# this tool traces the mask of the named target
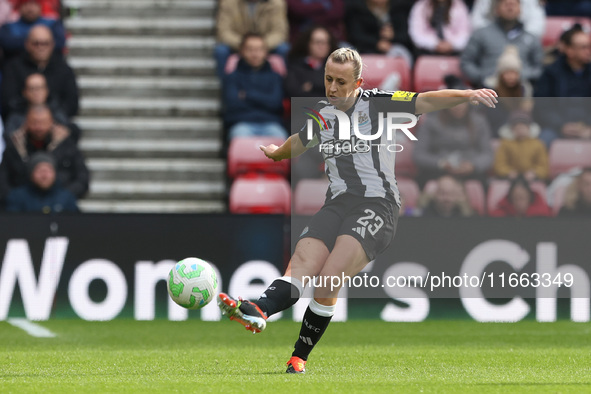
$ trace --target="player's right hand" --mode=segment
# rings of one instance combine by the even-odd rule
[[[269,159],[271,159],[275,161],[280,161],[281,159],[277,154],[278,146],[274,144],[271,144],[267,146],[260,145],[259,147]]]

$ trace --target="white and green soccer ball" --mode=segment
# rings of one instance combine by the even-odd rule
[[[176,304],[188,309],[199,309],[205,306],[216,296],[217,282],[216,274],[211,265],[207,262],[198,258],[192,257],[180,261],[170,270],[167,288],[169,295]]]

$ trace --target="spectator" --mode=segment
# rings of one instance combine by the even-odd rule
[[[302,33],[290,51],[285,84],[285,89],[286,97],[324,97],[325,93],[324,82],[324,66],[328,55],[337,49],[337,43],[335,39],[325,27],[317,26],[309,29]]]
[[[591,97],[591,41],[589,37],[582,29],[580,25],[575,25],[562,36],[563,44],[563,54],[552,64],[546,67],[535,87],[534,93],[536,97],[556,97],[554,100],[537,99],[536,116],[540,122],[543,130],[540,138],[549,146],[554,139],[561,137],[587,139],[591,138],[591,115],[583,100],[563,99],[570,97]]]
[[[323,26],[335,37],[338,42],[345,42],[346,40],[344,21],[345,9],[343,0],[287,0],[289,27],[290,25],[290,42],[294,43],[302,33],[314,26]]]
[[[547,15],[556,16],[574,16],[591,17],[591,0],[546,0],[546,11]]]
[[[532,121],[531,115],[526,112],[517,111],[511,115],[508,124],[501,129],[500,133],[503,139],[500,144],[497,150],[494,165],[494,171],[497,176],[514,179],[518,176],[523,176],[526,180],[530,182],[536,179],[541,180],[546,180],[549,174],[548,159],[548,155],[545,147],[542,141],[537,138],[540,132],[540,127]]]
[[[591,217],[591,168],[585,168],[581,173],[569,186],[566,191],[565,197],[565,201],[559,213],[559,216],[576,217]]]
[[[350,43],[361,53],[383,54],[388,56],[404,58],[411,66],[413,61],[410,49],[412,45],[408,31],[408,18],[413,1],[404,0],[400,1],[390,0],[367,0],[355,3],[347,12],[346,16],[347,36]]]
[[[281,76],[273,71],[267,59],[267,51],[263,37],[257,34],[251,33],[244,36],[240,49],[241,58],[234,72],[225,76],[223,83],[223,95],[225,107],[224,121],[229,128],[229,139],[239,136],[269,136],[287,138],[287,133],[282,124],[282,105],[283,93]]]
[[[4,25],[7,23],[13,22],[17,20],[18,19],[18,15],[14,15],[13,8],[13,6],[10,0],[0,0],[0,26]]]
[[[421,216],[426,217],[455,218],[453,217],[467,217],[471,216],[475,213],[470,206],[462,183],[457,179],[448,175],[444,175],[437,180],[437,186],[433,194],[423,194],[420,198],[418,204],[419,208],[418,211],[422,212]]]
[[[520,8],[520,0],[497,0],[495,9],[496,13],[496,20],[488,26],[475,31],[471,37],[461,56],[461,69],[474,86],[482,86],[485,79],[494,74],[497,61],[504,51],[507,45],[515,45],[518,49],[523,66],[522,71],[523,78],[527,80],[536,80],[542,72],[543,51],[540,40],[523,29],[523,25],[519,22]]]
[[[418,0],[411,10],[409,24],[409,33],[416,48],[422,53],[444,55],[453,55],[457,54],[463,50],[467,43],[471,33],[471,24],[469,18],[469,12],[467,6],[460,0]]]
[[[419,170],[418,182],[422,187],[428,180],[438,178],[443,175],[450,175],[464,179],[477,179],[483,181],[493,162],[493,154],[490,142],[490,129],[486,120],[483,116],[471,108],[466,102],[449,109],[426,115],[423,122],[419,126],[416,143],[413,153],[413,158]],[[446,81],[448,88],[459,88],[464,87],[451,77],[447,76]]]
[[[495,138],[498,137],[498,129],[508,122],[511,112],[515,110],[519,110],[531,112],[533,105],[533,88],[529,82],[522,79],[521,73],[522,65],[517,48],[512,45],[508,45],[502,55],[498,59],[496,71],[494,76],[489,78],[485,81],[485,85],[495,90],[498,94],[500,98],[497,107],[490,110],[484,109]]]
[[[5,198],[9,190],[24,185],[28,180],[27,163],[32,155],[37,152],[51,153],[55,161],[58,182],[78,198],[82,197],[88,190],[89,178],[89,173],[84,161],[84,157],[71,137],[67,128],[55,125],[49,108],[45,105],[37,105],[29,108],[25,125],[10,135],[7,139],[7,144],[0,167],[0,199]]]
[[[285,59],[289,50],[287,13],[285,0],[220,0],[217,23],[217,43],[214,50],[217,66],[217,72],[220,79],[223,75],[226,62],[231,53],[238,51],[243,36],[248,33],[257,33],[263,38],[267,48],[273,53],[277,53]]]
[[[540,4],[540,0],[521,0],[521,11],[519,19],[523,25],[525,31],[540,39],[541,39],[545,31],[545,12],[544,7]],[[476,0],[472,10],[472,25],[474,29],[479,29],[485,27],[494,22],[494,14],[493,5],[495,0]]]
[[[54,49],[56,53],[61,54],[65,46],[65,30],[61,21],[42,17],[42,0],[19,0],[17,4],[20,18],[17,21],[3,25],[0,29],[0,45],[4,53],[5,59],[9,59],[21,54],[25,51],[25,41],[32,27],[39,24],[46,26],[51,30],[55,45]]]
[[[33,73],[26,78],[22,96],[15,99],[13,103],[8,103],[10,110],[10,115],[5,124],[5,131],[9,134],[21,127],[25,121],[27,109],[32,105],[47,104],[51,110],[53,118],[58,124],[67,125],[69,121],[65,113],[56,101],[49,98],[49,91],[46,80],[44,75],[39,73]]]
[[[45,25],[35,25],[30,31],[26,43],[26,52],[8,62],[4,70],[2,88],[3,116],[9,115],[10,109],[7,105],[17,100],[21,96],[27,76],[36,72],[42,73],[46,78],[49,88],[50,97],[56,101],[70,118],[77,114],[79,102],[78,89],[74,73],[63,57],[53,54],[54,45],[51,31]]]
[[[500,201],[495,209],[488,214],[492,217],[524,217],[547,216],[552,216],[552,212],[542,197],[537,192],[533,191],[526,179],[520,175],[512,181],[508,194]]]
[[[79,210],[76,203],[76,199],[72,193],[66,189],[61,187],[56,181],[56,172],[54,159],[50,154],[39,152],[33,155],[27,164],[30,178],[26,185],[14,189],[10,191],[7,197],[6,210],[10,212],[41,212],[47,214],[51,213],[70,212],[78,212]]]

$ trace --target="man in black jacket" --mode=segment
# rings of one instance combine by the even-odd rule
[[[54,42],[51,30],[43,25],[36,25],[31,29],[25,45],[26,49],[25,53],[13,59],[6,64],[2,80],[2,92],[3,116],[9,115],[6,105],[21,95],[28,75],[37,72],[42,74],[46,77],[49,88],[51,98],[57,100],[65,110],[67,116],[72,117],[78,113],[79,98],[78,89],[74,72],[66,62],[62,56],[54,54]]]
[[[4,200],[10,189],[24,185],[28,179],[27,162],[35,152],[46,152],[52,155],[56,163],[57,181],[78,198],[82,197],[88,190],[89,182],[89,173],[83,155],[70,135],[69,130],[65,127],[54,124],[50,109],[45,105],[35,105],[29,109],[26,121],[24,125],[8,137],[0,168],[0,200]]]

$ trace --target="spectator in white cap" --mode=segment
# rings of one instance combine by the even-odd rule
[[[485,110],[493,132],[493,136],[497,137],[499,128],[507,122],[512,111],[519,110],[527,112],[531,112],[533,105],[533,87],[529,82],[522,77],[522,68],[523,64],[519,55],[517,48],[513,45],[509,45],[498,59],[496,71],[494,75],[486,79],[484,85],[497,91],[501,99],[499,101],[500,104],[494,112]]]

